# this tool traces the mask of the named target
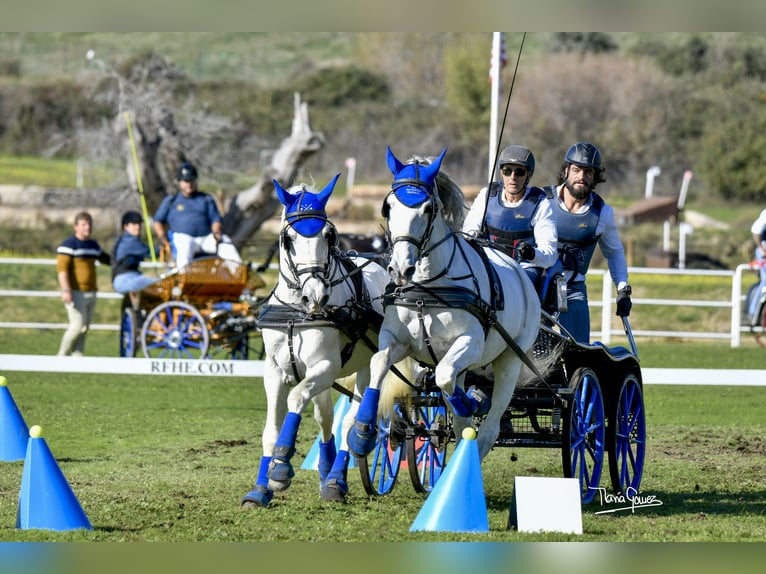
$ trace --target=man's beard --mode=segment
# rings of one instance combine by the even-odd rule
[[[568,181],[565,182],[565,186],[570,193],[575,199],[579,200],[583,200],[587,198],[592,189],[592,185],[586,185],[584,189],[580,189],[573,187],[575,186]]]

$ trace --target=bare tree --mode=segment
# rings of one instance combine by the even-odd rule
[[[239,248],[258,230],[263,223],[274,214],[280,204],[274,192],[273,179],[278,180],[282,186],[289,185],[293,180],[299,168],[312,155],[324,147],[325,140],[322,134],[311,129],[307,104],[301,102],[299,94],[294,95],[294,115],[291,135],[284,140],[272,159],[271,165],[264,170],[256,184],[236,195],[224,217],[223,230],[231,237],[234,244]]]
[[[89,143],[91,155],[97,156],[107,150],[120,149],[125,162],[129,185],[134,192],[142,191],[148,209],[154,212],[167,194],[177,192],[175,174],[182,161],[192,161],[203,173],[227,155],[226,135],[232,133],[233,127],[229,119],[214,115],[195,103],[192,83],[170,63],[156,55],[151,54],[134,62],[123,74],[97,61],[106,81],[99,85],[94,100],[107,104],[116,111],[107,134],[82,138]],[[301,102],[299,94],[294,95],[294,115],[291,134],[281,144],[255,185],[237,194],[230,203],[229,211],[224,214],[224,232],[230,236],[237,247],[241,248],[276,211],[279,203],[275,195],[272,180],[276,179],[283,185],[289,185],[306,160],[325,146],[323,134],[311,130],[307,104]],[[187,94],[186,100],[178,103],[178,92]],[[114,142],[105,144],[110,137]]]

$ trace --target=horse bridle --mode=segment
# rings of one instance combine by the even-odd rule
[[[313,210],[305,210],[294,216],[290,215],[291,221],[285,225],[280,233],[279,240],[280,249],[284,250],[289,271],[294,279],[287,276],[280,267],[280,274],[289,288],[300,292],[308,279],[315,278],[322,282],[328,288],[332,287],[329,279],[331,275],[331,269],[333,261],[332,254],[333,249],[337,247],[338,241],[337,231],[333,223],[326,219],[325,211]],[[307,218],[319,218],[325,220],[325,227],[329,227],[328,242],[329,246],[327,260],[322,266],[315,265],[299,268],[292,256],[288,247],[290,240],[287,234],[288,228],[293,227],[296,222]],[[302,275],[308,276],[301,282]],[[296,228],[295,232],[300,234]]]
[[[425,249],[430,241],[434,228],[434,223],[438,214],[439,204],[435,199],[435,190],[436,184],[429,185],[422,180],[411,178],[398,179],[393,181],[391,190],[387,195],[384,201],[381,214],[388,221],[390,213],[390,207],[388,203],[389,198],[392,194],[400,201],[396,193],[401,187],[412,186],[417,187],[425,191],[428,198],[426,201],[432,204],[428,214],[428,220],[425,232],[419,239],[410,235],[404,235],[393,238],[387,225],[385,232],[391,248],[398,242],[402,241],[413,244],[418,251],[419,258],[427,257],[433,250],[453,236],[451,232],[447,234],[438,242],[430,247],[430,249]]]

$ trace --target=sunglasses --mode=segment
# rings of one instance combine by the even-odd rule
[[[500,170],[504,176],[510,176],[514,174],[518,177],[524,177],[527,173],[527,168],[523,167],[517,167],[503,166]]]

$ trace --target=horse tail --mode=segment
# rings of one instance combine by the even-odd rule
[[[412,393],[412,386],[407,383],[414,381],[415,367],[415,360],[407,357],[395,365],[397,370],[408,382],[406,382],[399,376],[390,370],[384,379],[379,400],[378,413],[379,418],[387,417],[392,413],[395,402],[402,397],[406,397]]]

